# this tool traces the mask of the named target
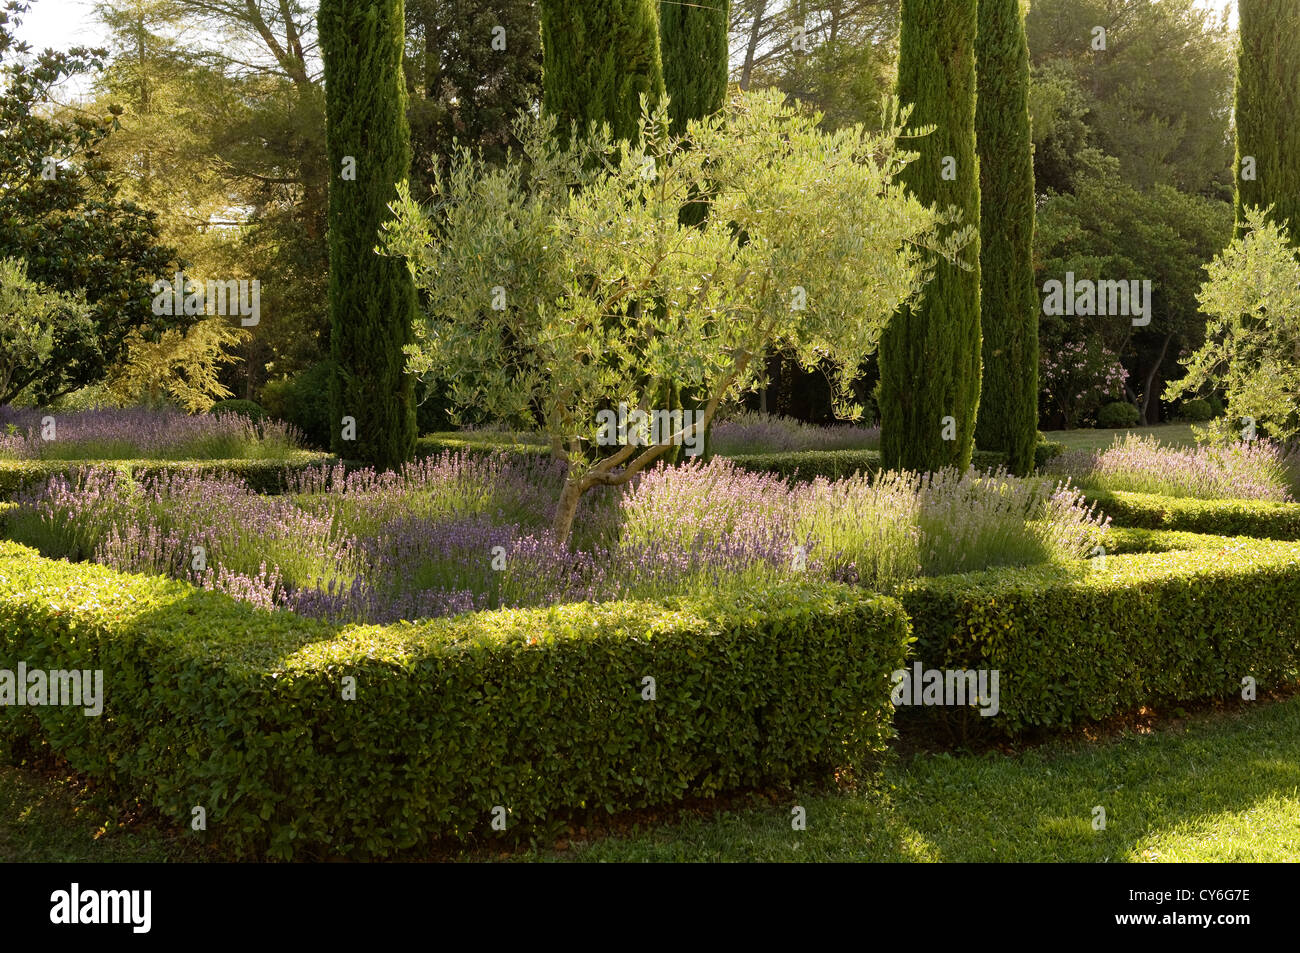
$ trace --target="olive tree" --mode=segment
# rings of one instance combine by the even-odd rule
[[[951,216],[917,202],[896,180],[913,155],[895,148],[904,118],[891,109],[883,134],[856,126],[828,133],[771,92],[737,94],[719,114],[689,122],[682,138],[671,133],[666,104],[643,108],[639,141],[613,141],[605,129],[560,144],[546,119],[521,118],[517,130],[523,154],[495,170],[462,150],[435,184],[434,201],[424,210],[402,189],[383,240],[388,253],[405,257],[425,300],[408,353],[410,371],[452,381],[453,402],[542,429],[568,470],[553,526],[557,545],[567,544],[579,499],[593,487],[623,484],[676,445],[702,434],[721,403],[759,384],[763,354],[786,348],[806,366],[830,367],[838,414],[853,419],[852,383],[862,360],[875,350],[884,324],[900,306],[918,299],[938,257],[952,261],[973,236],[971,228],[953,229]],[[677,419],[653,441],[637,430],[619,436],[612,453],[608,412],[621,404],[644,415],[669,381],[707,397],[700,412]],[[681,206],[706,193],[712,213],[698,226],[681,224]]]
[[[1243,234],[1207,267],[1208,277],[1199,296],[1202,311],[1208,316],[1205,345],[1187,360],[1188,375],[1168,386],[1164,399],[1173,400],[1185,394],[1217,388],[1224,390],[1232,416],[1249,419],[1282,440],[1293,440],[1300,432],[1300,255],[1291,242],[1287,228],[1277,223],[1274,209],[1246,208]]]

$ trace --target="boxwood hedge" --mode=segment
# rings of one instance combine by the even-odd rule
[[[1209,535],[1242,536],[1281,540],[1300,540],[1300,504],[1235,499],[1207,500],[1118,491],[1088,490],[1086,495],[1090,501],[1097,502],[1115,525],[1139,528],[1183,531]]]
[[[336,626],[263,611],[176,581],[45,559],[14,543],[0,541],[0,668],[103,669],[106,700],[102,718],[64,707],[0,707],[0,742],[16,752],[45,742],[75,768],[137,796],[189,831],[193,807],[205,808],[209,836],[235,857],[390,856],[441,835],[465,839],[490,834],[494,807],[504,807],[509,829],[533,830],[569,812],[623,810],[749,786],[778,785],[869,762],[890,732],[889,673],[903,664],[910,630],[899,602],[838,587],[792,585],[771,591],[656,604],[616,603],[495,612],[392,626]],[[345,699],[348,677],[355,679],[355,700]]]
[[[1243,677],[1254,677],[1259,688],[1296,683],[1300,668],[1300,544],[1261,540],[1227,541],[1221,548],[1137,555],[1106,556],[1105,562],[993,571],[915,581],[898,593],[914,624],[916,657],[926,669],[997,669],[1000,673],[1000,713],[981,720],[995,731],[1009,735],[1096,720],[1145,705],[1241,696]]]

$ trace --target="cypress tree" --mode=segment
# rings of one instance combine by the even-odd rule
[[[1035,212],[1034,176],[1028,98],[1030,77],[1028,48],[1020,0],[979,0],[976,121],[981,205],[997,213],[981,217],[981,318],[983,377],[976,431],[979,447],[1007,454],[1009,470],[1022,476],[1032,469],[1037,438],[1038,350],[1038,299],[1034,287],[1032,249]]]
[[[979,252],[974,244],[963,253],[969,271],[940,258],[920,304],[894,315],[882,336],[880,347],[881,457],[885,467],[929,471],[952,465],[964,471],[971,463],[981,375]],[[902,172],[902,181],[922,202],[960,209],[963,224],[978,226],[980,206],[978,165],[974,133],[976,86],[974,45],[977,25],[977,0],[902,0],[897,94],[903,104],[913,104],[912,126],[936,126],[933,134],[904,144],[920,157]]]
[[[402,0],[321,0],[317,21],[325,68],[328,155],[331,171],[328,222],[331,358],[335,369],[330,395],[333,452],[386,470],[411,459],[416,433],[413,380],[405,371],[404,345],[410,342],[417,298],[413,280],[404,261],[375,254],[381,223],[389,218],[388,204],[396,198],[395,184],[407,177],[411,163],[403,67],[404,15]],[[355,439],[345,439],[342,418],[355,419]]]
[[[1300,244],[1300,15],[1298,0],[1239,0],[1239,37],[1235,105],[1236,133],[1236,208],[1238,231],[1243,227],[1246,207],[1276,205],[1274,220],[1290,222],[1292,239]]]
[[[674,135],[683,135],[687,121],[715,113],[724,105],[728,80],[729,52],[728,39],[730,0],[695,0],[689,4],[680,3],[664,4],[660,12],[660,40],[664,86],[670,98],[669,109]]]
[[[664,4],[660,10],[660,42],[664,83],[669,99],[671,130],[674,135],[684,135],[688,122],[719,112],[725,104],[729,71],[729,48],[730,0],[699,0],[691,4]],[[698,394],[682,394],[674,384],[669,390],[664,402],[669,409],[685,408],[698,411],[707,405],[707,396]],[[705,202],[690,202],[682,207],[680,219],[684,225],[700,225],[708,215]],[[702,456],[706,461],[711,455],[711,424],[702,436]],[[664,457],[670,462],[678,462],[683,455],[679,447]]]
[[[652,104],[662,98],[664,86],[658,30],[657,0],[541,0],[541,21],[543,52],[543,110],[558,118],[557,132],[565,137],[573,120],[581,132],[592,123],[608,122],[615,138],[636,139],[638,135],[641,93],[648,95]]]

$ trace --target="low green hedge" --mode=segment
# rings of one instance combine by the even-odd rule
[[[524,438],[516,435],[485,432],[463,433],[430,434],[417,438],[415,453],[417,459],[437,455],[445,451],[461,452],[487,455],[499,452],[542,455],[549,456],[551,451],[549,446],[536,441],[541,438]]]
[[[1245,500],[1204,500],[1120,491],[1086,490],[1088,501],[1098,503],[1115,525],[1149,529],[1171,530],[1223,536],[1248,536],[1265,539],[1300,540],[1300,504]]]
[[[202,472],[227,474],[243,478],[256,492],[277,493],[285,487],[288,474],[333,462],[336,458],[328,454],[309,451],[295,451],[290,457],[278,460],[238,459],[216,460],[131,460],[96,461],[92,460],[0,460],[0,499],[10,498],[21,490],[40,485],[55,475],[69,476],[83,467],[110,467],[133,474],[137,479],[168,472]]]
[[[914,624],[916,658],[928,669],[997,669],[1000,673],[1000,713],[988,718],[960,716],[1007,735],[1068,726],[1149,705],[1241,696],[1243,677],[1253,676],[1260,688],[1294,683],[1300,674],[1300,544],[1253,540],[1220,552],[1196,551],[1107,557],[1103,563],[986,572],[915,581],[898,593]]]
[[[493,807],[508,809],[508,830],[536,830],[570,812],[640,808],[747,786],[784,785],[846,766],[862,768],[881,750],[890,731],[889,672],[901,667],[911,635],[899,602],[840,587],[797,587],[668,603],[575,604],[546,609],[505,611],[391,626],[337,626],[259,610],[180,582],[41,558],[31,549],[0,541],[0,667],[103,669],[106,699],[103,717],[86,717],[78,707],[0,707],[0,737],[13,755],[45,742],[75,768],[140,798],[189,831],[194,806],[206,809],[207,834],[234,857],[391,856],[440,836],[490,836]],[[643,700],[644,676],[655,678],[655,700]],[[356,678],[356,700],[342,698],[347,676]]]
[[[1200,550],[1225,551],[1252,544],[1255,540],[1251,537],[1230,537],[1169,530],[1156,530],[1112,525],[1101,542],[1108,554],[1113,555]]]

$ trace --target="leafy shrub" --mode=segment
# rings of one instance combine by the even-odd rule
[[[306,443],[313,448],[324,450],[330,447],[331,427],[329,404],[329,389],[332,370],[329,362],[322,362],[311,366],[291,377],[269,382],[264,386],[261,394],[262,404],[271,416],[290,423],[301,432]]]
[[[999,670],[1000,713],[973,721],[1008,736],[1096,720],[1145,705],[1240,697],[1243,677],[1252,676],[1262,690],[1296,683],[1300,668],[1300,545],[1256,540],[1209,550],[1107,557],[1104,564],[992,571],[911,582],[898,593],[914,623],[916,659],[926,668]]]
[[[495,806],[507,809],[507,831],[552,833],[566,813],[644,808],[738,788],[787,785],[847,768],[862,774],[890,734],[889,673],[902,666],[911,634],[899,603],[836,586],[785,585],[776,590],[668,603],[614,603],[473,614],[416,625],[339,627],[255,609],[178,582],[43,559],[13,543],[0,543],[0,656],[24,658],[30,668],[90,668],[104,671],[105,710],[98,719],[64,706],[0,707],[0,746],[14,750],[44,742],[74,768],[141,800],[187,831],[193,804],[207,807],[207,834],[236,858],[386,857],[421,847],[434,837],[489,838]],[[355,678],[356,700],[344,699],[344,678]]]
[[[1113,401],[1102,406],[1097,415],[1097,426],[1102,429],[1123,429],[1135,426],[1140,418],[1139,412],[1135,406],[1125,401]]]
[[[1062,454],[1066,451],[1066,444],[1050,440],[1039,430],[1035,448],[1035,466],[1040,469],[1046,466],[1049,462]]]
[[[1213,419],[1216,415],[1209,401],[1199,398],[1182,402],[1181,409],[1181,415],[1185,420],[1193,422],[1204,422]]]
[[[241,415],[256,423],[266,420],[269,416],[266,410],[260,405],[254,401],[241,399],[228,399],[215,402],[209,410],[210,414],[217,415],[229,413]]]

